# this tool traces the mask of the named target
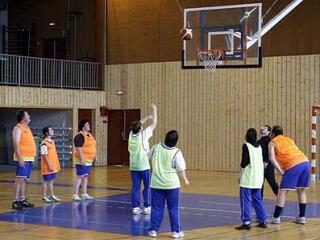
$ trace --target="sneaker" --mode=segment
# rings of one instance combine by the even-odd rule
[[[150,207],[145,207],[143,211],[143,214],[146,215],[150,215],[151,213],[151,207],[149,206]]]
[[[295,222],[295,223],[304,225],[306,222],[306,218],[304,217],[296,217]]]
[[[75,193],[72,197],[73,201],[81,201],[81,198],[76,194]]]
[[[22,210],[22,206],[20,201],[18,200],[14,200],[16,201],[13,201],[12,205],[12,209],[15,210]]]
[[[23,208],[30,208],[34,207],[34,204],[31,203],[26,200],[28,199],[22,199],[24,200],[20,200],[20,203]]]
[[[237,230],[250,230],[251,229],[251,225],[249,224],[243,224],[234,228]]]
[[[259,222],[256,226],[256,227],[263,228],[267,228],[267,226],[266,222]]]
[[[44,200],[42,201],[48,203],[52,202],[52,200],[50,196],[43,196],[42,200]]]
[[[276,218],[272,216],[268,219],[268,221],[269,223],[274,224],[281,224],[281,220],[280,216],[277,218]]]
[[[84,194],[82,194],[82,199],[85,200],[92,200],[93,198],[93,197],[86,193]]]
[[[178,232],[174,232],[172,233],[172,237],[175,239],[179,238],[183,238],[184,236],[184,232],[182,231]]]
[[[51,201],[56,202],[61,202],[61,198],[60,200],[57,196],[53,195],[50,197]]]
[[[148,231],[148,235],[149,237],[156,238],[157,236],[157,232],[153,230],[149,230],[151,231]]]
[[[134,209],[133,207],[132,213],[135,215],[141,214],[142,210],[141,211],[140,207],[135,207]]]

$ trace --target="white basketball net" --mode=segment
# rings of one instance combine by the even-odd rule
[[[200,60],[203,62],[206,71],[214,72],[219,61],[223,54],[223,51],[221,50],[204,50],[202,51],[198,51],[198,55]]]

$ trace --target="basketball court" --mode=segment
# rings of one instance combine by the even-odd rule
[[[15,239],[23,236],[27,239],[40,239],[44,237],[51,239],[147,239],[146,235],[149,227],[150,215],[132,215],[130,205],[131,205],[130,196],[131,183],[126,168],[110,167],[111,168],[100,167],[95,169],[90,179],[89,193],[95,196],[94,200],[88,201],[74,202],[69,198],[72,194],[72,182],[69,176],[73,174],[68,170],[61,173],[56,185],[56,194],[64,200],[60,203],[47,204],[41,203],[41,195],[38,190],[41,185],[41,178],[37,177],[40,173],[35,170],[33,179],[28,187],[31,193],[29,196],[34,200],[35,208],[19,211],[8,211],[8,199],[11,200],[11,188],[14,175],[10,173],[1,174],[0,184],[2,189],[0,222],[1,236],[7,239]],[[298,211],[295,193],[290,193],[284,214],[284,222],[280,225],[269,225],[267,229],[254,228],[249,232],[239,232],[233,228],[238,225],[240,212],[239,205],[238,189],[235,183],[239,174],[196,171],[189,171],[190,181],[194,183],[188,188],[182,188],[181,203],[181,222],[186,235],[184,239],[272,239],[289,237],[293,239],[316,239],[320,223],[319,218],[319,192],[313,184],[308,192],[309,202],[307,211],[308,219],[308,225],[299,225],[293,222]],[[171,234],[168,216],[166,212],[158,239],[171,239]],[[267,185],[265,201],[267,213],[272,213],[274,205],[274,196]],[[231,186],[226,188],[220,188],[221,184]],[[252,213],[253,220],[256,215]],[[117,181],[115,177],[122,180]]]
[[[63,38],[45,39],[44,43],[53,45],[53,59],[30,57],[17,58],[14,54],[0,54],[0,112],[2,119],[0,123],[0,168],[0,239],[56,240],[115,239],[173,239],[167,209],[157,238],[147,237],[150,226],[150,215],[140,214],[133,216],[131,202],[131,180],[129,168],[128,140],[130,123],[150,114],[150,104],[155,103],[158,109],[158,125],[150,142],[151,146],[161,141],[168,130],[178,129],[181,139],[178,146],[182,151],[187,163],[187,174],[191,186],[182,186],[180,200],[180,220],[185,239],[219,239],[258,240],[273,239],[308,240],[319,239],[320,215],[319,167],[317,133],[319,122],[317,118],[320,107],[320,50],[312,41],[320,37],[319,30],[302,28],[311,23],[301,17],[307,15],[313,6],[308,0],[264,1],[246,1],[122,0],[103,1],[97,0],[94,5],[96,29],[94,42],[96,46],[93,50],[97,64],[77,57],[87,43],[79,28],[87,28],[86,11],[71,7],[76,5],[68,0],[67,27],[63,31],[67,40],[65,44],[66,54],[58,51]],[[294,223],[299,211],[296,192],[289,192],[280,224],[270,224],[264,229],[255,227],[256,215],[252,208],[251,215],[253,228],[249,231],[239,231],[234,228],[240,225],[239,178],[242,146],[246,130],[251,127],[258,129],[265,124],[281,125],[308,157],[311,163],[310,187],[307,191],[307,224]],[[57,129],[57,141],[62,169],[55,182],[55,194],[63,200],[55,203],[43,203],[41,190],[42,180],[39,163],[35,162],[31,179],[27,187],[27,196],[36,207],[20,210],[11,210],[15,179],[15,169],[8,153],[13,150],[11,133],[15,110],[25,107],[32,116],[32,132],[40,137],[41,125],[50,124]],[[92,131],[97,140],[97,150],[99,157],[89,176],[88,193],[95,199],[76,201],[71,200],[76,173],[72,159],[73,137],[77,132],[78,121],[85,117],[92,122]],[[273,214],[276,198],[266,180],[264,186],[264,205],[268,217]],[[61,32],[58,22],[49,22],[51,32]],[[68,49],[76,58],[68,58]],[[63,60],[56,59],[57,55],[67,57]],[[43,53],[50,54],[49,50],[44,46]],[[281,176],[276,173],[276,181],[280,182]],[[299,31],[310,35],[302,37]],[[34,3],[24,6],[27,10]],[[320,5],[314,0],[318,11]],[[9,0],[3,6],[10,6]]]

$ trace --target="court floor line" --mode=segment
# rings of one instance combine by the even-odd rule
[[[107,190],[108,190],[127,191],[131,191],[131,189],[121,188],[112,187],[106,186],[100,186],[88,185],[89,190],[90,189]],[[68,184],[58,183],[53,184],[58,187],[73,187],[73,184]],[[42,182],[32,181],[31,181],[27,183],[33,185],[42,185]],[[15,183],[15,181],[13,180],[0,180],[0,183]]]
[[[87,223],[90,224],[88,223],[99,225],[107,225],[116,226],[127,227],[122,224],[123,223],[118,224],[110,223],[112,222],[107,222],[101,223],[101,221],[96,221],[86,220]],[[57,220],[69,222],[75,222],[75,220],[73,219],[71,219],[60,217],[59,218],[53,217],[51,215],[50,219],[53,220]],[[43,216],[36,215],[38,216],[27,214],[22,215],[25,217],[41,219],[47,219],[47,217]],[[58,227],[62,227],[64,226],[60,226]]]
[[[238,214],[242,213],[240,211],[222,210],[221,209],[197,208],[188,207],[180,206],[180,209],[192,210],[196,210],[210,212],[217,212],[230,213],[234,213]],[[112,200],[95,199],[94,201],[97,202],[106,202],[117,203],[121,203],[131,205],[131,202],[122,201]],[[294,216],[282,215],[282,217],[290,219],[295,219],[295,217]],[[228,204],[226,203],[222,205],[226,205],[237,206],[240,204]],[[198,213],[195,215],[204,215]],[[187,213],[183,213],[181,214],[185,214]],[[212,201],[211,203],[213,203]],[[112,207],[111,205],[110,207]],[[254,212],[253,214],[255,214]]]
[[[119,194],[101,197],[91,201],[72,202],[72,201],[60,203],[55,205],[46,205],[32,209],[19,212],[9,212],[0,214],[1,221],[28,223],[69,228],[75,228],[87,230],[92,230],[104,232],[118,233],[135,236],[138,235],[145,235],[149,226],[150,217],[140,216],[132,216],[130,202],[130,193]],[[240,209],[234,208],[236,197],[226,197],[229,199],[224,199],[220,196],[208,195],[204,194],[200,195],[187,193],[182,193],[181,210],[181,217],[183,220],[183,227],[186,231],[204,228],[230,225],[233,229],[233,225],[239,224],[238,219],[240,215]],[[234,229],[229,232],[210,235],[214,238],[220,236],[224,239],[239,239],[233,237]],[[169,219],[166,212],[164,223],[160,233],[170,232]],[[218,205],[211,204],[203,205],[205,204],[198,205],[200,200],[203,202],[221,202],[215,199],[217,198],[223,201],[229,201],[230,204]],[[206,238],[207,234],[199,232],[191,234],[197,239]],[[294,215],[289,216],[284,216],[288,222],[292,222]],[[270,211],[271,201],[268,201]],[[200,199],[196,202],[193,200]],[[319,224],[319,220],[315,223]]]

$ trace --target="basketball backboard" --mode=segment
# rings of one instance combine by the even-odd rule
[[[184,27],[192,29],[193,36],[191,40],[183,41],[182,62],[183,69],[200,69],[204,68],[204,63],[199,59],[198,52],[205,50],[224,50],[224,58],[220,59],[216,67],[219,68],[241,68],[262,67],[261,44],[261,29],[262,3],[255,3],[253,4],[248,4],[191,8],[184,9]]]

